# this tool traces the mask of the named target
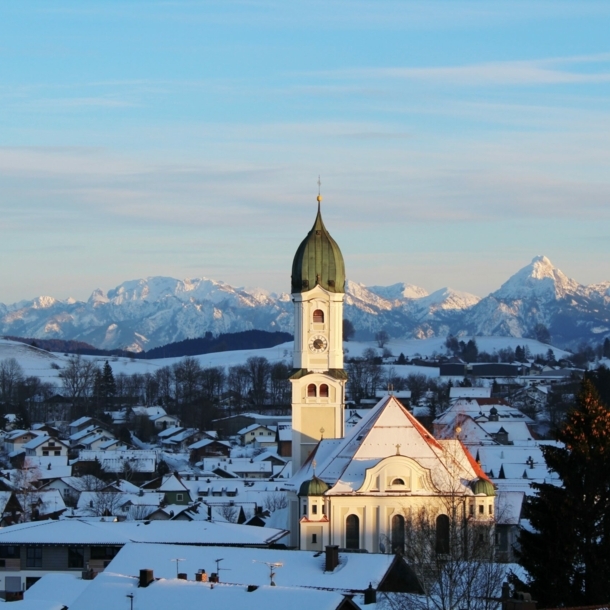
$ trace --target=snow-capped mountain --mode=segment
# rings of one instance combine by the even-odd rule
[[[72,299],[62,301],[46,296],[10,305],[0,304],[0,334],[25,337],[72,339],[86,342],[101,348],[143,350],[183,339],[202,336],[208,331],[215,334],[253,329],[293,332],[293,308],[289,294],[277,295],[258,288],[235,288],[225,283],[204,278],[179,280],[162,276],[128,281],[109,291],[95,290],[86,302]],[[543,324],[549,329],[554,346],[568,346],[591,340],[598,342],[610,334],[610,282],[585,287],[568,278],[545,257],[536,257],[533,261],[510,278],[495,292],[484,298],[447,288],[429,294],[422,288],[404,283],[370,287],[351,281],[346,282],[345,317],[352,321],[360,338],[367,339],[383,328],[393,337],[422,338],[452,334],[477,335],[531,336],[537,324]]]
[[[531,336],[538,323],[548,327],[554,345],[569,346],[591,341],[598,342],[610,334],[610,282],[587,286],[581,285],[561,272],[545,256],[538,256],[528,265],[516,273],[498,289],[465,312],[461,330],[466,333],[480,335]]]

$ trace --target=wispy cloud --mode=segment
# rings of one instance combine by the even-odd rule
[[[610,54],[599,54],[599,55],[519,61],[487,62],[468,65],[448,66],[355,68],[321,73],[333,78],[347,78],[415,80],[465,86],[541,85],[582,83],[603,83],[610,82],[610,69],[595,72],[591,71],[579,71],[561,69],[567,65],[610,64]]]

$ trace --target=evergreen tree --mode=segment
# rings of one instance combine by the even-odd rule
[[[606,603],[610,598],[610,412],[601,402],[593,385],[589,380],[584,380],[575,407],[568,412],[565,423],[557,436],[560,446],[543,445],[542,449],[548,469],[559,476],[561,485],[531,483],[536,494],[527,501],[525,515],[533,529],[521,531],[519,561],[531,576],[531,591],[541,606],[579,606]]]
[[[113,405],[116,394],[116,384],[113,373],[112,368],[107,360],[106,360],[103,368],[101,389],[102,393],[102,399],[106,407]]]
[[[515,359],[519,362],[523,362],[525,359],[525,353],[523,348],[519,345],[517,345],[515,349]]]
[[[606,337],[603,343],[603,357],[606,358],[610,358],[610,338]]]

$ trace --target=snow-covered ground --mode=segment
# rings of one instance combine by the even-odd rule
[[[42,380],[59,384],[59,374],[65,366],[70,355],[61,353],[51,353],[22,343],[0,339],[0,361],[10,358],[15,358],[23,369],[25,375],[37,376]],[[283,361],[292,362],[293,343],[289,342],[271,348],[220,352],[195,356],[202,367],[206,368],[218,366],[227,367],[245,363],[247,359],[253,356],[263,356],[271,362]],[[402,353],[409,358],[418,356],[423,358],[446,354],[445,338],[432,338],[428,339],[391,339],[386,346],[395,357]],[[171,358],[148,360],[115,357],[83,356],[84,359],[96,361],[101,366],[108,359],[114,374],[153,373],[160,368],[178,362],[183,358]],[[515,349],[517,345],[528,347],[532,355],[546,354],[550,346],[535,340],[495,336],[497,337],[476,337],[478,349],[489,353],[508,348]],[[381,355],[381,351],[375,342],[363,342],[352,341],[344,343],[345,357],[360,357],[366,349],[372,348]],[[405,375],[416,373],[438,376],[438,369],[426,367],[401,367],[397,373]],[[566,351],[553,347],[556,359],[568,355]]]

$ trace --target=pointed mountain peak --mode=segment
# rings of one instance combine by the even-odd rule
[[[540,298],[553,299],[562,298],[567,294],[578,292],[579,284],[565,275],[562,271],[556,268],[546,256],[540,255],[533,258],[531,263],[517,272],[492,295],[498,298],[513,300],[517,299]]]

